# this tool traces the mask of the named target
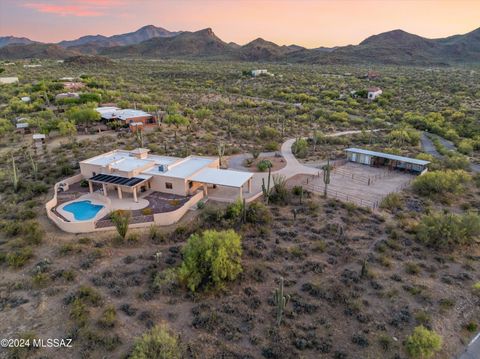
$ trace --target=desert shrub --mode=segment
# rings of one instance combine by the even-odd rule
[[[80,287],[76,295],[76,298],[80,299],[83,303],[87,303],[91,305],[96,306],[100,305],[102,302],[102,298],[100,294],[94,289],[90,287],[83,286],[81,287]]]
[[[466,139],[459,142],[458,147],[459,152],[460,152],[465,155],[471,155],[474,149],[474,141],[470,139]]]
[[[472,333],[476,333],[478,329],[478,327],[477,323],[471,321],[465,325],[465,329],[470,332]]]
[[[131,213],[129,211],[117,210],[112,212],[111,211],[110,217],[116,228],[119,235],[122,239],[125,239],[128,230]]]
[[[237,233],[232,230],[222,231],[207,230],[200,234],[194,234],[190,236],[183,251],[183,262],[179,270],[179,277],[193,293],[200,288],[215,287],[221,287],[225,281],[234,280],[242,272],[241,257],[242,253],[241,242],[241,238]]]
[[[202,209],[205,208],[205,202],[201,200],[197,202],[197,207],[198,209]]]
[[[242,214],[243,210],[243,202],[240,200],[235,201],[235,202],[228,205],[225,212],[225,217],[228,219],[235,220],[239,219]]]
[[[303,139],[300,138],[295,141],[292,146],[292,151],[295,156],[299,158],[303,158],[306,157],[308,148],[308,144],[307,140]]]
[[[31,248],[29,247],[25,247],[23,248],[15,251],[9,252],[6,256],[6,261],[9,266],[15,268],[19,268],[24,266],[29,259],[33,257],[33,252]]]
[[[99,325],[104,328],[110,328],[114,327],[116,320],[116,311],[114,307],[110,305],[104,311],[98,322]]]
[[[278,142],[274,141],[271,141],[266,143],[264,149],[267,151],[276,151],[278,150],[280,146]]]
[[[271,162],[272,161],[266,160],[262,160],[257,164],[257,168],[260,172],[264,172],[266,171],[273,166]]]
[[[454,170],[469,170],[470,166],[470,164],[469,159],[465,156],[458,154],[453,154],[449,153],[448,155],[443,158],[442,162],[441,162],[444,168]]]
[[[153,210],[152,208],[148,208],[148,207],[143,209],[142,208],[141,213],[146,216],[148,215],[152,215],[153,214]]]
[[[418,194],[426,196],[435,195],[441,195],[447,193],[451,193],[456,194],[461,193],[464,189],[464,185],[471,180],[471,176],[463,170],[448,170],[443,172],[437,171],[429,172],[416,178],[413,183],[413,188]]]
[[[443,249],[452,248],[459,245],[471,245],[480,234],[480,215],[473,212],[460,215],[449,213],[434,213],[429,215],[425,215],[421,220],[416,229],[418,239],[429,246],[436,248]]]
[[[437,352],[441,349],[442,345],[442,338],[437,334],[433,331],[427,329],[421,325],[415,328],[413,333],[406,338],[405,344],[406,350],[410,357],[415,358],[430,358]]]
[[[182,356],[182,351],[180,346],[179,337],[174,333],[164,324],[162,325],[153,327],[151,330],[146,333],[139,339],[135,343],[129,359],[151,359],[149,358],[180,359]]]
[[[404,203],[403,199],[400,194],[396,193],[389,193],[381,202],[380,207],[391,211],[399,210],[403,208],[404,207]]]
[[[480,282],[476,282],[472,287],[472,290],[474,294],[480,297]]]
[[[87,324],[89,315],[89,312],[86,306],[81,300],[77,298],[73,302],[70,311],[70,317],[79,327],[83,327]]]
[[[413,275],[416,275],[420,273],[420,267],[418,264],[411,262],[407,262],[405,265],[405,269],[406,273]]]
[[[267,224],[271,222],[272,217],[270,212],[267,206],[260,202],[254,202],[249,205],[247,210],[246,217],[247,222],[257,224]]]

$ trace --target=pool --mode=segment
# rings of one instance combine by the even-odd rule
[[[85,200],[83,201],[78,201],[68,204],[63,207],[64,210],[69,212],[73,214],[74,218],[77,220],[88,220],[94,218],[97,214],[104,206],[102,205],[98,205],[92,204],[90,200]]]

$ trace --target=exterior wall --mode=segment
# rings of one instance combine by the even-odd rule
[[[200,201],[203,197],[203,192],[199,190],[199,192],[195,194],[192,198],[181,207],[174,211],[164,213],[154,214],[154,220],[155,224],[162,226],[170,225],[175,223],[179,221],[191,207]]]
[[[151,189],[155,191],[180,195],[185,196],[187,193],[187,187],[186,180],[179,178],[175,178],[164,176],[154,175],[150,181],[151,183]],[[172,189],[167,189],[165,183],[172,183]]]
[[[130,118],[125,119],[125,123],[128,124],[131,122],[141,122],[145,124],[152,123],[154,123],[154,119],[153,116],[149,115],[150,116],[146,116]]]
[[[352,162],[356,162],[357,163],[370,165],[371,163],[371,156],[363,154],[348,152],[347,155],[347,159]]]

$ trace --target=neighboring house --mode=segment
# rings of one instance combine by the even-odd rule
[[[79,99],[80,97],[79,93],[73,92],[69,92],[67,93],[61,93],[56,95],[55,98],[57,100],[66,99],[68,98]]]
[[[63,77],[58,80],[61,82],[72,82],[76,79],[73,77]]]
[[[129,125],[132,123],[142,123],[143,125],[154,124],[156,123],[156,118],[152,115],[146,112],[141,110],[129,109],[120,109],[116,107],[99,107],[95,109],[101,116],[101,118],[107,121],[114,120],[118,120],[124,122],[125,126]]]
[[[267,75],[268,73],[269,75],[268,70],[264,69],[255,69],[257,70],[252,70],[251,73],[252,76],[255,77],[262,75]]]
[[[364,78],[371,80],[379,79],[380,75],[378,72],[374,71],[368,71],[364,76]]]
[[[374,100],[383,93],[381,89],[377,87],[373,87],[368,89],[367,97],[368,99],[373,101]]]
[[[19,80],[18,77],[0,77],[0,84],[9,84],[18,83]]]
[[[32,137],[34,144],[45,144],[45,140],[46,138],[45,134],[33,134]]]
[[[22,66],[25,68],[33,68],[42,67],[42,65],[40,64],[26,64]]]
[[[368,165],[375,167],[380,167],[382,166],[387,167],[392,170],[400,170],[416,174],[422,174],[428,171],[427,165],[431,162],[428,161],[391,154],[379,152],[356,148],[349,148],[344,151],[346,151],[348,161]]]
[[[90,192],[93,192],[93,184],[98,183],[102,185],[104,194],[107,195],[109,189],[114,190],[118,198],[123,198],[123,192],[132,193],[134,202],[138,202],[137,191],[145,191],[149,189],[159,192],[185,196],[192,195],[199,189],[203,189],[204,195],[208,194],[208,187],[224,186],[238,189],[238,197],[242,199],[243,189],[246,184],[251,191],[252,173],[219,169],[219,162],[218,158],[195,156],[189,156],[183,159],[174,157],[151,155],[148,149],[138,148],[131,151],[115,150],[80,162],[81,175],[89,182]]]
[[[28,131],[29,129],[29,123],[27,122],[19,122],[21,123],[16,123],[16,132],[24,133]]]
[[[21,101],[26,102],[24,103],[28,103],[31,102],[31,98],[28,96],[23,96],[25,97],[21,97]]]

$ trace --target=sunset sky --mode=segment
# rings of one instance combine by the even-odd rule
[[[0,36],[10,35],[27,37],[34,40],[46,42],[55,42],[66,39],[74,39],[84,35],[94,34],[111,35],[133,31],[144,25],[152,24],[173,31],[183,30],[194,31],[209,27],[224,41],[244,44],[259,37],[281,44],[295,44],[310,47],[356,44],[371,35],[398,28],[423,36],[433,38],[468,32],[480,27],[480,0],[23,0],[0,0]]]

